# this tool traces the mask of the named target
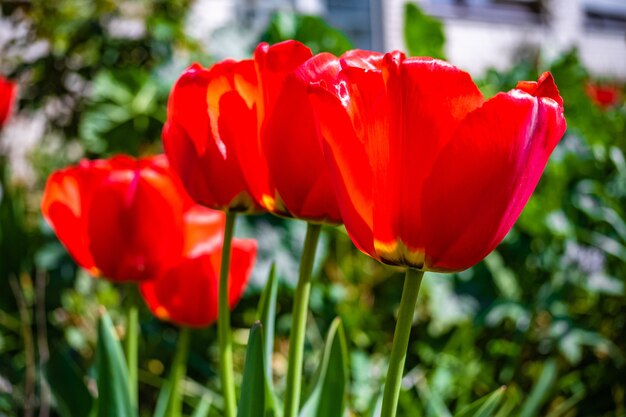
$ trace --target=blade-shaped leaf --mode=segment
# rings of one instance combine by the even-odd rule
[[[250,332],[246,354],[241,391],[241,395],[238,408],[237,417],[264,417],[265,413],[266,391],[267,393],[264,360],[262,326],[260,322],[256,322],[253,326]]]
[[[267,281],[259,302],[257,316],[263,327],[264,351],[265,360],[264,361],[267,385],[266,402],[266,412],[265,417],[274,417],[281,414],[279,414],[278,400],[275,395],[272,380],[272,355],[274,348],[274,343],[276,308],[278,289],[278,282],[275,271],[275,264],[273,263],[270,269]]]
[[[207,417],[209,414],[210,409],[212,402],[212,400],[210,396],[206,395],[204,395],[200,400],[193,413],[191,417]]]
[[[102,417],[137,416],[136,411],[132,405],[129,390],[128,371],[121,345],[115,334],[113,324],[108,314],[104,313],[99,320],[98,329],[98,339],[96,357],[97,385],[98,387],[97,416]]]
[[[309,398],[301,410],[299,417],[319,417],[342,416],[344,412],[348,381],[348,358],[346,337],[340,319],[336,318],[331,325],[327,339],[323,358],[318,371],[318,378],[313,390]]]
[[[87,416],[92,408],[94,400],[84,383],[82,375],[77,365],[66,350],[52,350],[51,355],[46,364],[45,370],[46,378],[50,387],[56,403],[57,410],[62,417],[82,417]]]
[[[276,309],[278,286],[278,282],[276,278],[275,267],[273,263],[269,272],[268,279],[260,299],[258,309],[257,316],[263,327],[264,348],[266,373],[268,377],[271,377],[271,364],[274,342]]]
[[[544,365],[541,373],[535,386],[526,400],[519,415],[521,417],[530,417],[537,416],[540,409],[549,394],[552,387],[557,379],[558,373],[557,365],[554,359],[549,359]]]
[[[491,417],[496,413],[504,397],[506,391],[506,387],[502,387],[489,394],[479,399],[461,410],[455,417]]]

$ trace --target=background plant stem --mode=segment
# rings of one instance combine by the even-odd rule
[[[178,417],[182,416],[182,390],[181,386],[186,374],[186,365],[189,348],[190,330],[188,327],[181,327],[176,347],[176,350],[172,366],[170,378],[171,384],[171,391],[169,403],[166,415],[169,417]]]
[[[296,417],[298,413],[300,399],[302,380],[303,356],[305,333],[311,283],[311,276],[317,244],[322,226],[308,223],[304,246],[301,259],[298,284],[297,284],[292,315],[292,321],[289,348],[285,400],[285,410],[284,417]]]
[[[227,417],[236,417],[236,400],[234,380],[232,344],[232,335],[230,322],[229,287],[229,271],[231,252],[231,245],[234,229],[236,214],[232,212],[227,212],[224,236],[222,257],[220,271],[219,296],[218,333],[220,352],[220,373],[224,403],[224,415]]]
[[[139,334],[138,311],[137,305],[133,302],[127,308],[127,327],[125,345],[125,352],[128,368],[130,397],[132,403],[136,408],[138,405],[138,341]]]
[[[396,415],[402,377],[413,318],[420,287],[424,273],[415,269],[407,268],[398,317],[396,325],[388,370],[385,383],[381,413],[381,417],[395,417]]]

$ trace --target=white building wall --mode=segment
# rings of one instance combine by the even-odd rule
[[[580,0],[552,0],[550,15],[552,19],[550,23],[542,25],[529,23],[516,24],[456,19],[444,19],[445,30],[447,39],[446,54],[449,61],[473,74],[480,75],[490,67],[505,69],[509,67],[514,56],[519,47],[524,45],[540,47],[548,59],[553,58],[561,52],[574,46],[578,47],[581,59],[588,69],[595,75],[626,80],[626,34],[622,32],[589,30],[584,29],[584,11]],[[383,29],[385,50],[404,49],[403,30],[403,11],[406,0],[383,0]]]

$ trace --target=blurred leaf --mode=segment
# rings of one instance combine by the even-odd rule
[[[494,415],[504,398],[504,395],[506,391],[506,387],[501,387],[492,393],[481,398],[468,406],[455,415],[455,417],[490,417]]]
[[[451,417],[452,415],[448,409],[443,399],[436,390],[431,390],[429,386],[428,382],[421,371],[419,371],[417,376],[415,385],[419,395],[421,402],[426,410],[426,415],[434,417]]]
[[[156,404],[155,409],[153,416],[156,417],[164,417],[167,411],[169,403],[171,391],[171,384],[169,379],[164,381],[164,382],[159,391]]]
[[[272,360],[272,355],[274,348],[274,334],[276,314],[276,307],[278,288],[278,281],[276,277],[275,264],[272,263],[265,286],[260,299],[258,309],[257,316],[263,327],[266,374],[270,378],[272,374],[271,366]]]
[[[508,299],[517,301],[520,299],[521,291],[515,273],[510,269],[505,266],[504,260],[498,251],[494,251],[484,259],[485,264],[491,273],[495,283],[502,295]]]
[[[241,395],[237,413],[237,417],[264,417],[265,413],[267,388],[266,385],[266,376],[264,362],[263,341],[262,326],[260,322],[256,322],[251,329],[247,348],[241,390]]]
[[[199,403],[196,407],[191,417],[208,417],[210,411],[211,403],[212,405],[211,397],[207,395],[203,395],[205,396],[202,396]]]
[[[272,380],[272,358],[274,347],[277,296],[278,292],[278,280],[276,276],[276,271],[275,264],[272,263],[266,283],[259,302],[257,316],[263,327],[264,351],[264,360],[265,374],[267,383],[266,404],[266,417],[275,416],[279,407],[276,406],[278,400],[275,395]]]
[[[323,358],[318,371],[318,378],[311,394],[301,410],[299,417],[319,417],[342,416],[345,410],[345,401],[348,388],[348,380],[349,380],[347,344],[342,324],[340,319],[336,318],[332,323],[328,335]]]
[[[404,9],[404,38],[407,51],[410,56],[424,56],[445,59],[444,49],[445,41],[445,36],[442,21],[425,14],[415,3],[407,2]]]
[[[545,362],[541,373],[533,389],[528,397],[525,401],[521,411],[520,412],[519,417],[532,417],[537,416],[541,407],[546,400],[555,382],[558,375],[558,369],[555,359],[551,358]]]
[[[322,52],[329,52],[338,56],[350,49],[354,48],[352,42],[340,31],[332,27],[321,18],[317,16],[296,14],[287,12],[279,11],[274,14],[271,19],[266,30],[261,37],[262,41],[272,44],[291,39],[302,42],[310,48],[314,54]]]
[[[66,349],[52,350],[50,357],[46,363],[45,374],[55,400],[57,410],[62,417],[83,417],[87,416],[92,408],[94,400],[87,388],[83,380],[83,376],[78,366],[71,357]]]
[[[115,333],[114,325],[106,312],[101,315],[98,325],[98,339],[96,357],[97,387],[98,385],[97,416],[102,417],[137,416],[136,410],[133,408],[129,392],[128,377],[128,372],[121,345]]]

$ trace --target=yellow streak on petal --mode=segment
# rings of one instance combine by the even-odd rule
[[[383,262],[391,264],[408,266],[419,269],[424,269],[425,261],[425,254],[423,249],[411,249],[405,245],[403,241],[397,240],[389,242],[384,242],[374,239],[374,248],[378,256]]]
[[[274,198],[268,195],[264,194],[262,197],[262,204],[268,211],[273,212],[275,211],[276,207],[276,203]]]
[[[155,316],[160,319],[163,320],[169,320],[170,318],[169,312],[162,306],[158,306],[155,310]]]

